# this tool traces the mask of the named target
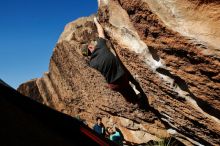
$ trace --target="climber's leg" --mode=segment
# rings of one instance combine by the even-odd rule
[[[134,104],[137,103],[137,96],[135,92],[131,86],[129,85],[127,86],[122,88],[117,91],[122,94],[122,95],[126,100],[127,101]]]

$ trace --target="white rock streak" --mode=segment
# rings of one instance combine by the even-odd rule
[[[109,22],[112,26],[113,27],[106,26],[105,29],[111,36],[113,38],[118,41],[119,44],[124,47],[129,49],[129,50],[133,51],[138,54],[139,54],[140,58],[145,61],[146,65],[147,65],[163,79],[166,83],[170,84],[171,88],[173,88],[174,91],[178,93],[180,97],[185,98],[187,102],[189,102],[192,106],[194,108],[201,112],[202,114],[220,124],[220,120],[210,115],[205,112],[200,108],[195,100],[186,92],[180,89],[180,88],[176,83],[174,86],[174,81],[175,80],[170,77],[160,73],[156,72],[156,69],[160,67],[166,69],[167,67],[163,64],[163,60],[161,59],[158,61],[154,60],[151,53],[149,51],[147,46],[140,38],[138,34],[131,24],[131,23],[128,18],[129,17],[125,11],[121,8],[118,8],[118,11],[116,8],[115,11],[120,12],[122,17],[117,17],[117,15],[111,15],[110,18],[110,22]],[[178,10],[172,8],[172,13],[174,13]],[[110,12],[113,14],[116,12]]]

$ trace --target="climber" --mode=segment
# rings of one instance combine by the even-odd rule
[[[105,134],[105,128],[102,122],[102,119],[99,117],[96,118],[96,123],[93,127],[93,130],[99,134],[104,136]]]
[[[90,56],[90,60],[89,63],[90,67],[94,68],[101,72],[101,73],[105,78],[108,84],[108,88],[112,89],[112,90],[120,92],[125,98],[127,101],[134,104],[137,103],[137,99],[138,97],[135,91],[137,91],[132,88],[129,83],[129,79],[130,79],[125,67],[122,65],[118,57],[112,53],[110,49],[107,46],[104,31],[102,27],[97,20],[95,16],[94,21],[94,22],[97,28],[98,34],[99,37],[97,41],[92,41],[86,46],[82,49],[82,54],[87,57]]]

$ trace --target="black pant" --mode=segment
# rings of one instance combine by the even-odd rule
[[[138,99],[136,94],[133,88],[128,84],[128,85],[118,90],[118,92],[122,94],[122,95],[126,100],[127,101],[131,103],[137,103],[137,101]]]

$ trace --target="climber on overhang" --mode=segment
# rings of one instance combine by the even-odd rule
[[[124,96],[127,101],[133,103],[133,104],[138,103],[138,104],[141,102],[138,102],[139,100],[142,96],[137,96],[137,92],[141,93],[134,88],[134,90],[129,83],[130,77],[131,76],[126,69],[121,63],[118,57],[112,53],[108,47],[107,48],[106,40],[103,28],[102,27],[97,20],[95,16],[94,21],[94,22],[97,28],[99,39],[98,37],[97,41],[92,41],[87,45],[82,48],[82,54],[87,57],[90,56],[90,60],[89,63],[90,67],[94,68],[100,72],[105,78],[108,84],[107,88],[108,87],[113,90],[119,92]]]

